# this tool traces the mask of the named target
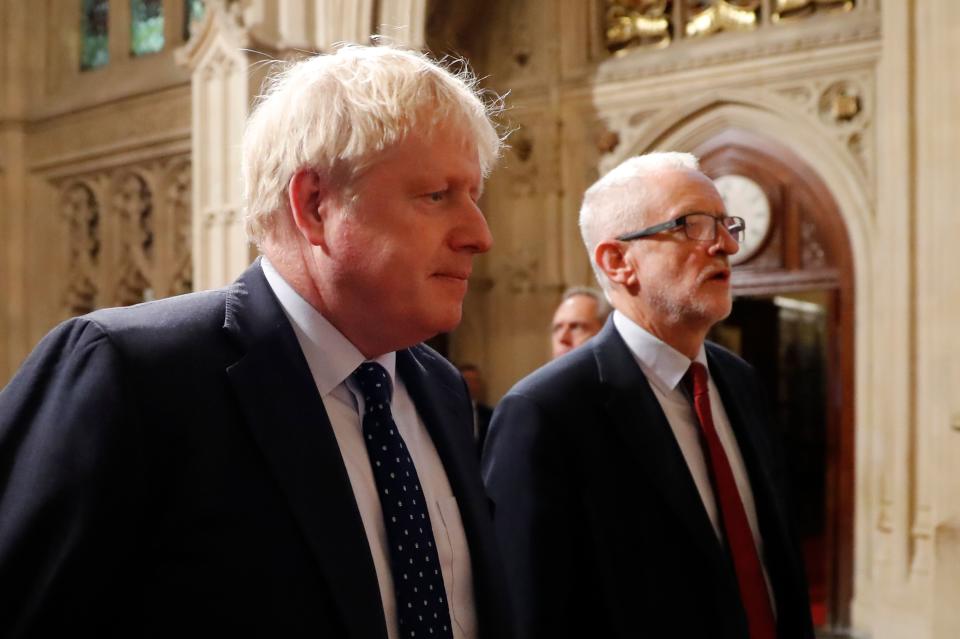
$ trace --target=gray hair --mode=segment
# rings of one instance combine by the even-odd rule
[[[595,261],[595,249],[600,242],[637,229],[647,217],[647,202],[656,183],[655,178],[665,171],[683,169],[699,171],[698,159],[693,154],[674,152],[654,152],[648,154],[631,157],[620,164],[598,180],[586,191],[580,210],[579,223],[583,240],[596,278],[605,291],[609,289],[609,282]]]
[[[503,142],[492,119],[502,110],[502,99],[488,99],[464,61],[435,62],[424,54],[388,46],[341,45],[333,54],[318,55],[289,65],[268,82],[249,119],[243,137],[241,167],[247,236],[258,245],[275,230],[280,213],[289,212],[286,190],[291,177],[302,168],[318,169],[340,189],[348,188],[359,173],[375,161],[376,155],[416,131],[428,132],[438,125],[451,122],[464,126],[464,136],[476,144],[482,173],[486,177],[499,156]]]
[[[602,324],[613,309],[602,290],[593,287],[583,286],[574,286],[566,289],[563,293],[561,300],[561,304],[572,297],[579,296],[584,296],[592,298],[595,302],[596,306],[596,319]]]

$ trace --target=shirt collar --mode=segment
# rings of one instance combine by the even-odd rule
[[[293,327],[321,397],[326,396],[338,386],[346,381],[357,367],[366,360],[362,353],[335,327],[307,301],[301,297],[279,273],[264,255],[261,259],[261,267],[268,283],[276,296],[285,314]],[[388,352],[374,359],[387,370],[392,387],[396,387],[395,380],[396,352]]]
[[[613,321],[616,328],[649,381],[666,394],[676,388],[692,363],[690,359],[646,330],[618,310],[614,314]],[[702,344],[694,361],[707,366],[705,349]]]

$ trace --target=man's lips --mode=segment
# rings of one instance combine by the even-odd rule
[[[434,273],[434,277],[465,281],[469,279],[470,275],[470,271],[448,271],[442,272]]]
[[[703,281],[718,281],[727,282],[729,281],[731,272],[729,268],[725,267],[724,268],[714,269],[706,273],[702,280]]]

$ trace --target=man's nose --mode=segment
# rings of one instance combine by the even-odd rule
[[[715,242],[711,245],[710,250],[711,255],[715,254],[722,251],[726,255],[733,255],[739,251],[740,245],[728,230],[722,224],[717,224],[717,236]]]
[[[477,204],[469,198],[461,213],[463,221],[461,230],[457,237],[457,244],[456,249],[469,251],[473,253],[483,253],[489,251],[493,244],[493,238],[485,217]]]

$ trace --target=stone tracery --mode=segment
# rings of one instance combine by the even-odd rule
[[[60,190],[61,217],[66,225],[68,277],[63,296],[64,311],[70,315],[84,314],[102,306],[134,304],[161,296],[183,293],[192,289],[192,227],[190,219],[190,162],[188,157],[180,156],[161,160],[147,160],[137,166],[108,169],[55,182]],[[109,205],[104,207],[98,194],[105,193]],[[155,185],[168,185],[165,192],[157,193]]]

